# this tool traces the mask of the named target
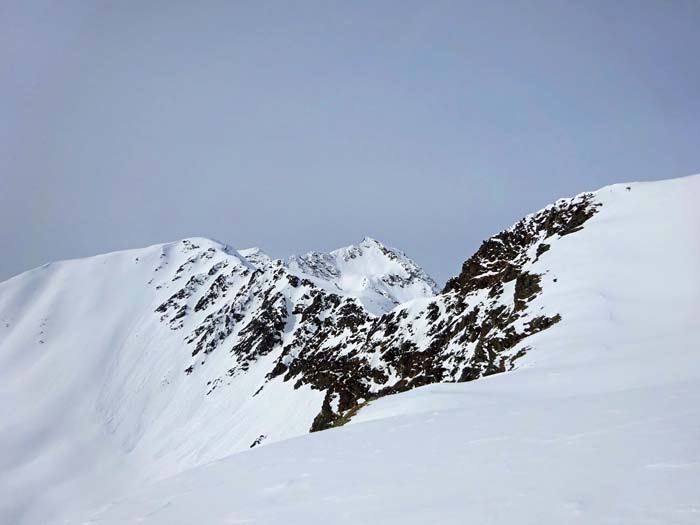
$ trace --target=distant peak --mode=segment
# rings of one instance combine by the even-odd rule
[[[235,250],[227,244],[217,240],[205,237],[188,237],[174,242],[170,244],[175,245],[179,245],[186,250],[208,249],[212,248],[229,253],[235,252]]]
[[[381,242],[374,238],[367,236],[365,236],[362,240],[360,244],[365,245],[374,245],[385,246]]]
[[[272,258],[260,248],[258,246],[239,250],[237,252],[256,267],[259,268],[267,266],[272,262]]]
[[[367,250],[378,250],[387,255],[395,252],[397,254],[401,252],[388,247],[380,241],[372,237],[366,236],[365,235],[359,243],[346,246],[329,252],[329,255],[341,255],[344,257],[350,256],[355,257],[364,255]]]
[[[339,293],[355,297],[373,314],[380,314],[407,300],[432,296],[438,289],[437,285],[420,267],[401,251],[386,246],[376,239],[366,236],[358,243],[336,249],[326,253],[313,251],[287,259],[286,264],[291,273],[312,279],[317,286],[325,287],[334,293]]]
[[[240,254],[244,255],[245,256],[262,254],[264,253],[261,248],[257,247],[252,247],[244,249],[238,250]]]

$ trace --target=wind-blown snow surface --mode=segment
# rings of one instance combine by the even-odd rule
[[[284,441],[210,463],[247,427],[218,419],[222,410],[194,397],[173,407],[160,389],[174,383],[187,392],[186,378],[179,372],[191,360],[178,352],[143,352],[134,344],[133,356],[114,351],[150,330],[140,324],[159,302],[142,305],[143,311],[122,310],[105,326],[92,326],[90,316],[113,314],[101,311],[99,297],[109,295],[130,304],[142,304],[119,280],[131,275],[134,259],[159,264],[161,247],[119,254],[112,281],[101,282],[102,289],[64,291],[63,280],[88,279],[105,258],[92,258],[78,271],[61,262],[0,284],[0,346],[0,395],[9,410],[0,427],[0,522],[44,523],[68,515],[68,523],[465,523],[699,523],[700,517],[700,377],[697,332],[700,309],[700,211],[700,176],[669,181],[610,186],[594,194],[602,206],[579,233],[562,237],[534,263],[543,290],[528,307],[562,314],[562,321],[522,342],[533,349],[518,361],[519,370],[463,384],[428,386],[370,403],[345,427]],[[178,432],[163,432],[162,422],[175,419],[207,436],[202,451],[183,442]],[[85,317],[85,328],[73,327],[66,334],[63,316]],[[163,386],[141,377],[143,369],[158,370]],[[221,403],[236,403],[236,391],[229,388]],[[166,349],[181,337],[156,342]],[[93,350],[107,339],[112,350]],[[95,417],[94,399],[106,420]],[[54,339],[62,340],[61,349],[49,346]]]

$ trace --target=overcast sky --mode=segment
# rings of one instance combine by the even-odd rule
[[[440,282],[456,272],[483,239],[558,198],[619,181],[671,178],[700,172],[700,1],[461,2],[135,2],[0,1],[0,280],[48,261],[153,244],[194,235],[212,237],[240,248],[258,245],[273,256],[340,247],[369,235],[405,251]]]

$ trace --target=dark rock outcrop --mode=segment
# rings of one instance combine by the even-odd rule
[[[573,199],[560,201],[487,240],[463,265],[460,274],[449,280],[439,295],[406,303],[380,315],[371,315],[356,298],[340,295],[294,273],[281,261],[262,262],[254,272],[244,265],[219,264],[208,271],[191,276],[185,285],[155,310],[174,330],[183,327],[183,318],[193,314],[201,317],[185,339],[192,347],[192,362],[184,372],[193,376],[198,367],[206,366],[206,356],[223,347],[229,352],[230,366],[226,375],[211,380],[209,394],[243,372],[263,357],[271,363],[264,382],[253,395],[258,395],[271,380],[291,381],[295,389],[306,385],[326,394],[310,431],[323,430],[343,421],[367,400],[437,382],[469,381],[512,369],[529,348],[518,344],[531,335],[549,328],[562,319],[559,314],[547,315],[531,310],[530,304],[542,293],[542,278],[531,266],[550,250],[556,250],[556,239],[580,231],[598,207],[590,194]],[[312,269],[316,277],[336,277],[337,271],[325,254],[311,254],[296,262]],[[177,270],[176,279],[208,253],[203,251]],[[388,276],[386,281],[401,286],[401,276]],[[346,256],[352,258],[354,253],[351,249]]]

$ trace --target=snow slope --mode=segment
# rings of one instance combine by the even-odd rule
[[[518,370],[468,383],[428,386],[372,402],[346,427],[288,440],[211,463],[135,491],[130,497],[79,514],[70,523],[253,523],[473,523],[488,524],[525,523],[694,524],[700,522],[700,364],[697,332],[700,309],[700,214],[696,205],[700,196],[700,176],[668,181],[609,186],[594,193],[602,207],[581,232],[556,239],[557,246],[537,259],[544,289],[531,306],[560,311],[563,321],[525,340],[533,349],[520,359]]]
[[[287,384],[280,385],[271,407],[266,395],[275,393],[277,384],[260,397],[253,415],[246,408],[247,392],[258,387],[265,370],[253,371],[218,399],[207,400],[200,384],[188,382],[182,371],[189,363],[188,354],[176,351],[183,346],[181,334],[160,322],[153,310],[170,294],[172,272],[183,264],[194,273],[224,263],[242,272],[250,272],[248,263],[223,246],[204,239],[51,264],[18,276],[0,285],[0,397],[7,408],[0,427],[0,523],[45,523],[55,510],[87,501],[143,479],[163,476],[249,446],[257,436],[247,420],[270,421],[269,430],[295,434],[307,432],[314,414],[311,408],[306,416],[282,418],[278,415],[304,406],[304,390],[298,391],[294,408],[285,405]],[[310,401],[320,394],[307,392]],[[199,257],[191,263],[192,252]]]
[[[226,458],[140,490],[128,498],[82,514],[68,523],[128,524],[248,523],[265,524],[343,523],[412,524],[438,523],[521,524],[697,524],[700,507],[698,492],[700,463],[697,383],[683,381],[583,394],[530,392],[533,383],[550,378],[546,375],[516,373],[513,379],[507,374],[464,384],[430,386],[381,400],[382,419],[297,438]]]

